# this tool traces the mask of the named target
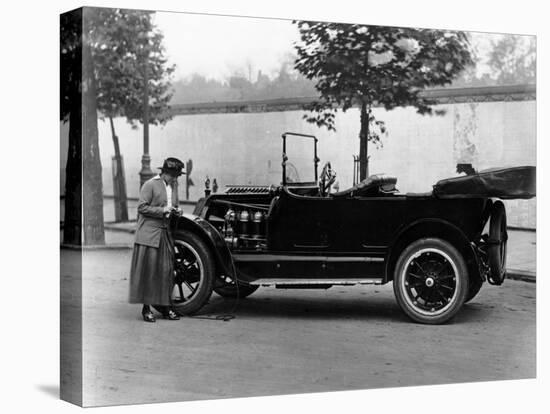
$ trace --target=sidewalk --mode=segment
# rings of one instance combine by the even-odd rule
[[[529,231],[508,229],[507,260],[507,277],[511,279],[526,280],[526,281],[535,282],[536,274],[536,231]]]
[[[535,282],[536,276],[536,232],[523,230],[509,229],[508,234],[509,238],[507,246],[507,278],[531,282]],[[107,245],[120,248],[132,248],[135,228],[135,222],[127,223],[105,223],[105,235]]]

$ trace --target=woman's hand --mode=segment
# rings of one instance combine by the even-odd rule
[[[163,212],[164,216],[168,217],[169,215],[173,213],[177,215],[181,215],[182,214],[182,210],[180,208],[174,207],[170,207],[167,206],[163,207]]]

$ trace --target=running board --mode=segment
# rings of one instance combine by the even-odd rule
[[[298,278],[262,278],[248,283],[254,286],[264,286],[283,285],[287,286],[298,285],[307,285],[311,286],[320,285],[372,285],[382,285],[382,278],[370,278],[366,279],[354,278],[356,279],[344,278],[318,279]]]

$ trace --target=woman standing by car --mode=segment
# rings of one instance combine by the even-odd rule
[[[167,219],[172,210],[179,210],[178,196],[176,188],[177,178],[183,174],[184,163],[176,158],[167,158],[161,168],[161,173],[144,183],[141,189],[138,207],[138,219],[130,275],[130,303],[143,303],[142,315],[145,322],[155,322],[155,318],[151,310],[150,305],[162,312],[164,318],[171,320],[176,320],[180,318],[171,308],[170,296],[173,287],[174,265],[174,249],[168,233]]]

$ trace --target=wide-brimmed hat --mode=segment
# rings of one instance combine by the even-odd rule
[[[171,173],[177,175],[181,175],[186,173],[183,170],[184,166],[185,166],[183,162],[176,158],[170,157],[166,159],[165,159],[162,167],[157,167],[163,172]]]

